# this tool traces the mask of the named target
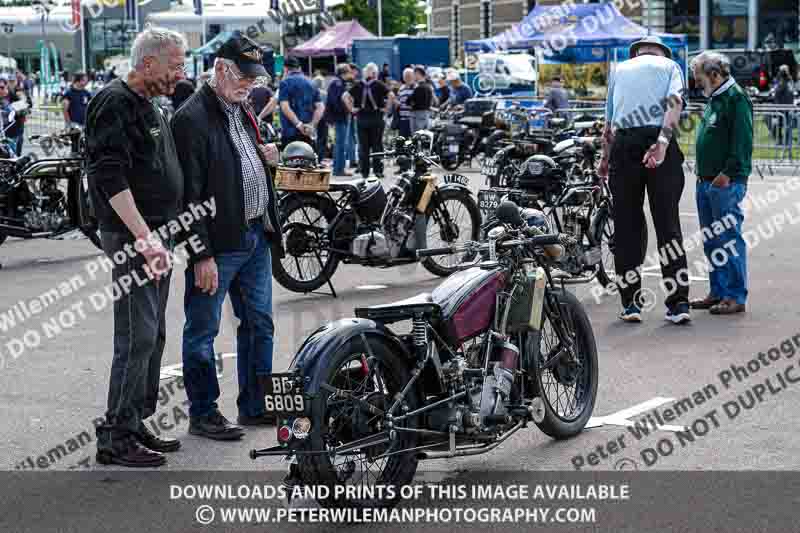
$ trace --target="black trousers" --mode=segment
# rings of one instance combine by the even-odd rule
[[[669,307],[678,303],[688,303],[688,279],[687,262],[683,246],[679,214],[679,204],[685,184],[685,178],[682,165],[684,159],[675,139],[669,144],[663,163],[654,169],[647,169],[642,162],[644,155],[650,146],[656,142],[660,129],[655,127],[617,130],[610,154],[609,184],[613,197],[613,211],[615,235],[615,265],[618,285],[624,308],[634,302],[634,297],[641,306],[641,274],[639,268],[644,260],[647,238],[647,227],[643,207],[646,191],[657,237],[658,251],[663,254],[664,261],[659,257],[665,293],[665,303]]]
[[[363,113],[358,116],[359,163],[359,169],[364,178],[369,177],[371,168],[375,171],[376,175],[383,176],[383,161],[379,158],[372,159],[370,153],[383,152],[383,136],[385,124],[381,113]]]
[[[133,435],[141,432],[143,421],[155,413],[157,405],[161,363],[166,340],[166,321],[165,312],[169,294],[171,271],[157,283],[149,281],[143,269],[144,260],[140,254],[133,259],[128,258],[113,266],[112,281],[116,283],[125,278],[134,280],[128,291],[122,291],[113,303],[114,328],[113,355],[110,378],[105,423],[96,428],[98,451],[123,451]],[[101,235],[104,252],[113,260],[115,254],[125,249],[125,244],[133,246],[134,240],[130,234],[102,231]]]

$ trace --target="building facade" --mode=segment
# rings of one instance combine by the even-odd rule
[[[623,15],[655,32],[684,33],[688,35],[690,50],[714,48],[761,48],[766,44],[798,50],[798,26],[800,22],[799,0],[616,0]],[[431,0],[431,34],[450,37],[453,60],[463,59],[463,45],[465,41],[494,36],[512,27],[537,5],[536,0]],[[560,5],[559,0],[538,0],[540,5]]]

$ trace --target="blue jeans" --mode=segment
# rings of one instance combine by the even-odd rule
[[[698,180],[696,190],[696,201],[701,229],[708,228],[704,232],[705,236],[714,235],[704,241],[704,252],[711,266],[710,277],[710,293],[713,297],[722,299],[727,298],[735,300],[739,304],[745,304],[748,293],[746,246],[742,233],[742,226],[744,215],[740,205],[747,193],[747,184],[732,181],[728,187],[723,188],[712,186],[711,182]]]
[[[342,121],[338,121],[334,123],[335,137],[335,141],[333,159],[333,175],[342,175],[345,170],[345,162],[347,158],[347,153],[349,145],[349,139],[348,135],[349,121],[346,120]]]
[[[256,377],[272,373],[274,327],[272,309],[272,267],[269,243],[262,224],[256,224],[249,229],[245,236],[246,250],[218,254],[214,256],[218,270],[218,289],[214,295],[206,294],[196,287],[193,268],[186,269],[186,289],[184,303],[186,319],[183,335],[183,373],[185,386],[190,403],[189,414],[193,417],[207,415],[216,410],[220,391],[216,372],[214,341],[219,331],[222,309],[226,293],[230,296],[235,315],[241,322],[237,331],[237,361],[239,392],[237,402],[240,416],[257,416],[265,413],[265,400]]]
[[[347,157],[346,157],[350,162],[350,167],[355,168],[357,164],[356,154],[358,153],[357,128],[356,118],[352,117],[348,121],[348,134],[349,142],[346,149]]]

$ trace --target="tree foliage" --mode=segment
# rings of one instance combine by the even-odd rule
[[[418,0],[382,0],[383,36],[391,36],[397,34],[414,33],[414,26],[425,22],[424,10],[418,6]],[[342,10],[343,18],[357,20],[362,26],[378,36],[378,19],[377,8],[370,5],[377,5],[377,0],[346,0]]]

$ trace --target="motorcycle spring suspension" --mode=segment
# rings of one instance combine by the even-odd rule
[[[412,324],[413,324],[412,333],[413,341],[415,346],[420,347],[427,346],[428,342],[427,333],[427,322],[422,318],[414,318]]]

